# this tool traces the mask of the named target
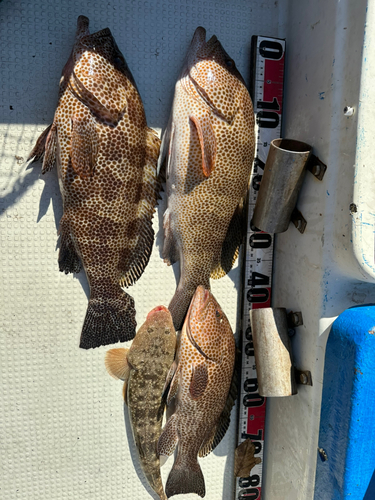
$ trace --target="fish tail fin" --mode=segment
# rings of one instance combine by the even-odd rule
[[[133,298],[122,290],[120,286],[115,286],[108,292],[100,294],[93,291],[90,297],[81,335],[80,343],[80,347],[84,349],[88,349],[115,343],[128,341],[134,338],[136,331],[135,311]]]
[[[180,494],[195,493],[203,498],[205,495],[205,483],[202,471],[196,456],[187,455],[183,456],[183,454],[179,452],[174,464],[171,470],[167,481],[165,490],[168,498],[174,495]]]

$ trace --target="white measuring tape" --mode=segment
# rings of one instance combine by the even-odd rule
[[[281,137],[281,123],[283,99],[285,50],[285,40],[258,36],[253,36],[252,41],[252,95],[256,120],[256,142],[255,159],[250,183],[248,217],[249,226],[247,231],[246,246],[245,279],[243,291],[244,298],[242,322],[243,333],[238,445],[249,437],[255,446],[255,457],[260,457],[262,462],[254,466],[247,478],[237,478],[235,500],[256,500],[261,499],[266,399],[259,395],[250,322],[249,309],[271,307],[273,246],[274,234],[254,231],[250,224],[271,140]]]

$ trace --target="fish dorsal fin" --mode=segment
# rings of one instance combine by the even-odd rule
[[[211,278],[218,279],[226,275],[232,268],[239,254],[239,248],[243,241],[243,238],[246,226],[246,220],[242,202],[237,207],[230,222],[225,239],[219,253],[213,263],[211,271]]]
[[[72,116],[72,129],[71,152],[71,160],[73,169],[80,177],[85,178],[89,177],[93,175],[98,152],[99,140],[95,120],[90,113],[83,117]]]
[[[134,200],[138,207],[136,218],[129,225],[127,235],[128,246],[124,249],[119,262],[119,269],[122,274],[120,282],[122,286],[130,286],[136,282],[142,274],[149,260],[152,250],[154,239],[154,231],[152,225],[152,220],[161,187],[160,183],[156,175],[156,166],[160,145],[160,140],[152,129],[148,128],[146,133],[145,160],[144,172],[142,182],[139,186],[135,186],[134,192],[138,198]]]
[[[127,358],[128,353],[130,349],[124,348],[115,348],[107,351],[105,355],[105,366],[107,371],[113,378],[122,380],[127,382],[130,372],[130,367]]]
[[[211,433],[207,436],[202,445],[199,451],[198,457],[203,457],[207,455],[216,448],[216,446],[220,443],[229,427],[231,411],[234,405],[237,398],[238,390],[238,385],[237,387],[238,380],[237,369],[235,368],[232,378],[231,385],[228,394],[225,406],[218,420],[217,425],[213,429]]]
[[[200,116],[194,115],[190,115],[191,122],[195,125],[198,135],[201,148],[202,156],[202,167],[203,173],[205,177],[209,177],[214,169],[216,158],[216,139],[213,127],[211,121],[209,113],[205,113]]]
[[[207,368],[205,364],[199,364],[197,365],[193,365],[192,372],[192,376],[189,391],[192,399],[196,400],[200,398],[204,393],[208,383],[208,372]]]

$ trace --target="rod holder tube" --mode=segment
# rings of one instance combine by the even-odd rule
[[[297,393],[290,339],[288,333],[287,317],[285,308],[261,308],[250,310],[250,316],[258,382],[258,388],[260,396],[271,397],[280,397],[289,396]]]
[[[271,141],[269,150],[259,190],[252,220],[252,224],[257,228],[268,233],[280,233],[286,231],[288,228],[292,212],[296,204],[297,199],[304,177],[306,164],[312,151],[312,146],[302,142],[290,139],[283,139],[279,138]]]

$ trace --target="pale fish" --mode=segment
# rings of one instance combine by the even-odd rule
[[[175,357],[176,341],[176,335],[171,316],[168,310],[162,306],[158,306],[149,313],[145,322],[138,331],[129,349],[118,348],[109,350],[106,354],[105,361],[108,372],[116,378],[124,380],[124,398],[127,405],[133,435],[142,468],[146,478],[151,487],[162,500],[166,499],[161,479],[159,456],[157,452],[157,442],[161,432],[162,420],[166,400],[162,397],[163,387],[165,383],[166,377]]]
[[[253,106],[244,82],[234,63],[214,35],[207,43],[205,28],[197,27],[180,76],[176,84],[172,110],[168,126],[163,136],[159,167],[166,163],[166,180],[168,204],[164,217],[164,236],[163,259],[169,265],[180,260],[180,277],[177,289],[169,305],[176,329],[180,329],[191,299],[198,284],[210,288],[209,277],[220,278],[230,270],[237,257],[245,228],[243,205],[247,194],[255,144]]]

